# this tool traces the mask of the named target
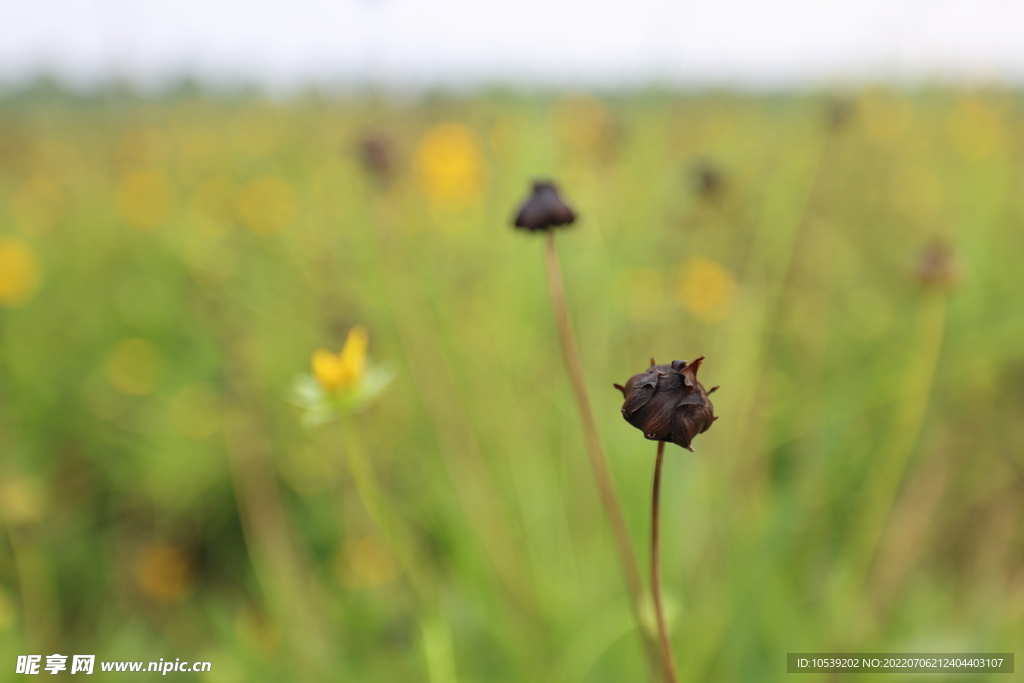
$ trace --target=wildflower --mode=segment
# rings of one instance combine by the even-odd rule
[[[435,207],[445,209],[459,209],[478,202],[484,192],[485,164],[479,140],[475,132],[467,126],[456,123],[441,123],[427,130],[417,148],[414,159],[420,185],[425,194]]]
[[[133,228],[144,230],[152,229],[169,218],[175,207],[176,197],[170,181],[162,171],[155,169],[132,171],[122,177],[115,190],[118,207],[126,223]]]
[[[736,284],[729,272],[715,261],[702,257],[695,257],[688,260],[680,266],[678,273],[678,297],[685,308],[697,318],[707,322],[715,322],[725,319],[731,311],[735,301]]]
[[[251,180],[240,190],[236,203],[236,213],[242,224],[255,233],[264,235],[276,232],[288,226],[294,219],[297,213],[297,207],[294,189],[288,181],[276,175],[265,175]]]
[[[648,370],[629,379],[625,386],[613,385],[622,392],[625,400],[622,409],[623,416],[631,424],[642,431],[648,440],[672,442],[692,452],[691,442],[695,436],[706,431],[717,418],[713,413],[713,406],[707,395],[717,390],[717,385],[706,391],[696,376],[704,357],[702,356],[691,362],[676,360],[666,365],[656,365],[653,359]]]
[[[550,228],[572,224],[575,220],[576,216],[572,208],[565,204],[560,197],[555,185],[549,181],[536,181],[533,185],[533,193],[522,205],[514,221],[515,227],[521,228],[531,231],[546,230]]]
[[[350,329],[341,351],[337,355],[326,349],[319,349],[313,354],[311,364],[312,374],[301,374],[294,380],[290,402],[306,410],[304,421],[308,427],[313,427],[328,421],[335,417],[359,411],[368,406],[390,383],[392,375],[385,367],[372,365],[368,360],[368,334],[365,327],[358,325]]]
[[[191,591],[193,583],[193,561],[184,549],[178,546],[164,543],[155,543],[143,548],[136,558],[133,569],[133,577],[138,588],[147,596],[160,602],[176,602],[186,597]]]
[[[30,298],[37,288],[40,280],[40,270],[38,261],[31,247],[19,239],[0,239],[0,306],[16,306]]]
[[[350,330],[340,353],[336,355],[326,349],[320,349],[314,353],[312,360],[313,375],[324,389],[329,392],[334,392],[354,385],[360,381],[365,373],[368,335],[365,327],[357,325]]]

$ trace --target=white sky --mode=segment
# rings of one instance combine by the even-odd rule
[[[19,82],[43,70],[75,83],[89,84],[115,75],[151,85],[187,73],[213,83],[245,80],[285,89],[309,82],[341,83],[372,79],[397,84],[520,82],[548,84],[631,85],[649,83],[778,86],[886,79],[919,81],[950,80],[1024,83],[1024,0],[587,0],[519,0],[515,2],[469,0],[0,0],[0,82]]]

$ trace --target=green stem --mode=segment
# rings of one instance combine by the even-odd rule
[[[582,422],[591,469],[606,515],[611,526],[623,573],[629,591],[632,607],[643,635],[648,654],[652,654],[653,643],[648,632],[643,627],[644,622],[640,609],[644,596],[639,568],[606,458],[588,395],[578,347],[567,310],[566,300],[553,231],[549,230],[545,234],[546,241],[545,258],[548,284],[565,364]]]
[[[421,617],[422,644],[430,683],[453,683],[457,681],[450,626],[445,616],[438,606],[436,598],[418,569],[418,565],[413,556],[411,543],[401,527],[394,522],[394,516],[390,514],[386,499],[361,442],[352,426],[350,416],[339,413],[346,453],[355,486],[364,505],[397,559],[426,612]]]

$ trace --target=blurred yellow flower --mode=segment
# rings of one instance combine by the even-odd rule
[[[161,361],[158,351],[148,341],[133,338],[124,340],[117,345],[108,356],[104,369],[107,380],[116,390],[129,395],[143,395],[151,392],[155,387],[160,375]]]
[[[397,561],[388,545],[381,537],[374,535],[351,542],[336,556],[335,565],[339,580],[348,588],[367,588],[383,585],[396,579],[401,572]]]
[[[236,203],[236,212],[239,219],[248,229],[257,234],[270,234],[286,227],[295,219],[297,207],[294,189],[287,181],[277,175],[264,175],[248,182],[239,192]]]
[[[1002,118],[999,112],[979,100],[970,99],[962,102],[952,111],[947,120],[947,129],[955,148],[966,159],[977,161],[991,156],[999,147],[1002,142]]]
[[[173,187],[164,173],[156,168],[131,172],[122,177],[115,190],[118,207],[124,219],[129,226],[140,229],[151,229],[167,219],[174,208],[175,198]]]
[[[6,238],[0,240],[0,306],[15,306],[22,303],[32,296],[38,287],[40,276],[40,267],[34,252],[28,244],[18,239]]]
[[[680,266],[677,277],[677,294],[682,305],[697,318],[707,322],[715,322],[725,319],[731,312],[735,301],[736,291],[736,284],[730,273],[718,263],[705,257],[693,257]]]
[[[0,518],[10,524],[23,524],[33,522],[41,518],[45,509],[47,496],[44,488],[41,482],[34,478],[16,475],[6,475],[0,487]]]
[[[313,375],[326,391],[333,392],[356,385],[362,378],[365,373],[368,341],[368,334],[365,326],[357,325],[350,330],[340,353],[336,355],[325,349],[320,349],[313,354],[312,361]]]
[[[180,547],[163,543],[156,543],[143,548],[136,558],[133,569],[133,577],[138,588],[147,596],[161,602],[175,602],[187,596],[191,591],[193,579],[193,569],[191,560],[187,553]]]
[[[479,140],[475,132],[465,125],[456,123],[442,123],[434,126],[425,133],[416,150],[414,160],[420,186],[434,206],[440,208],[458,208],[478,202],[482,196],[485,178],[485,164]]]

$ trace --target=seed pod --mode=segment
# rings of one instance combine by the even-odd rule
[[[666,365],[657,365],[652,358],[650,369],[645,372],[635,375],[629,379],[625,386],[613,385],[623,393],[625,401],[622,408],[622,414],[629,423],[643,432],[648,440],[671,442],[692,451],[691,442],[695,436],[706,431],[717,418],[713,413],[713,406],[707,395],[718,389],[717,385],[706,391],[695,375],[705,357],[701,356],[691,363],[683,360],[675,360]]]
[[[515,227],[533,231],[544,230],[573,223],[576,217],[575,213],[571,207],[564,203],[558,193],[556,186],[551,181],[535,181],[533,187],[533,193],[522,205],[514,221]]]
[[[725,191],[726,180],[721,169],[707,160],[702,160],[693,165],[691,172],[693,186],[696,193],[705,199],[710,200],[718,199]]]
[[[395,167],[392,140],[383,133],[365,133],[358,141],[356,146],[359,158],[366,172],[381,182],[388,182],[394,173]]]
[[[925,287],[937,289],[948,289],[955,285],[960,279],[960,268],[956,254],[953,249],[948,243],[936,238],[920,251],[916,273],[918,281]]]

